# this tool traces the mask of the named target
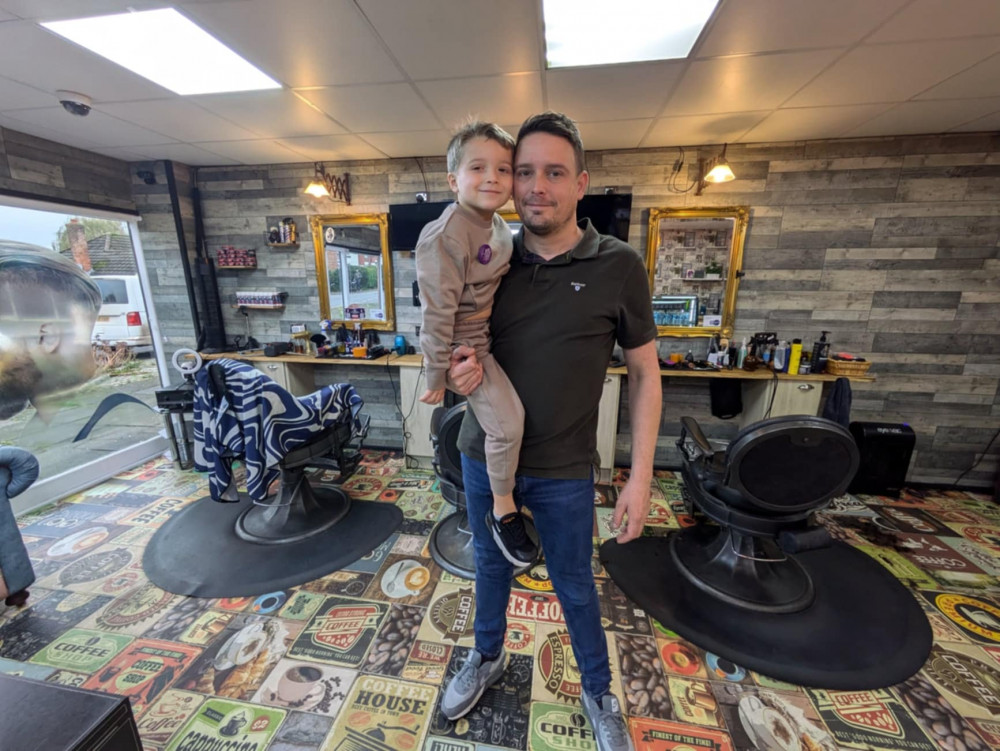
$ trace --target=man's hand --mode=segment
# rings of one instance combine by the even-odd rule
[[[445,393],[445,389],[429,390],[428,388],[419,398],[420,401],[427,404],[434,405],[438,404],[443,401]]]
[[[474,348],[465,345],[459,345],[453,351],[450,359],[451,365],[448,372],[448,379],[449,387],[457,393],[467,396],[480,386],[483,376],[483,369],[476,357]]]
[[[615,508],[612,524],[614,530],[620,529],[624,518],[627,514],[627,521],[625,530],[619,533],[616,538],[618,544],[623,544],[641,536],[642,530],[650,510],[650,487],[648,482],[643,485],[630,478],[620,493]]]

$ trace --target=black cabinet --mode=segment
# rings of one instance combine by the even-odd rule
[[[124,697],[0,674],[0,748],[11,751],[143,751],[129,700]]]

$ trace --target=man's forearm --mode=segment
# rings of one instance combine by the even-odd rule
[[[662,390],[658,362],[654,366],[644,363],[638,367],[629,367],[628,374],[630,423],[631,429],[631,476],[647,482],[651,481],[653,464],[662,411]]]

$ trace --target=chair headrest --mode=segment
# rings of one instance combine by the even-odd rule
[[[802,415],[779,417],[753,424],[740,432],[727,449],[726,460],[728,478],[727,485],[740,491],[744,502],[762,510],[786,513],[821,507],[831,499],[845,492],[859,466],[859,453],[852,435],[841,425],[823,418]]]

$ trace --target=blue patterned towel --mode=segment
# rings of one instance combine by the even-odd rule
[[[194,465],[196,470],[210,473],[210,495],[215,500],[220,500],[231,479],[230,463],[223,453],[244,455],[247,490],[251,499],[259,502],[265,500],[268,486],[280,474],[276,464],[288,453],[306,443],[322,430],[349,419],[355,434],[361,430],[359,414],[364,402],[351,384],[338,384],[324,387],[308,396],[295,397],[264,374],[249,365],[230,359],[212,361],[225,369],[226,393],[219,401],[213,397],[209,382],[208,363],[195,375],[194,410]]]

